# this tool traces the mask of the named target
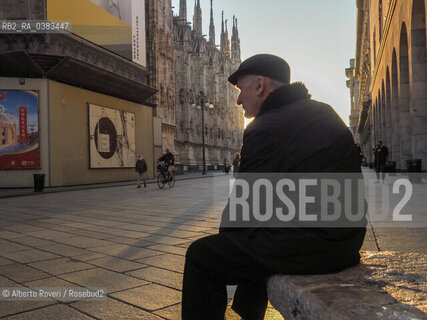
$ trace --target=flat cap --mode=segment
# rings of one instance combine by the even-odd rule
[[[287,62],[283,59],[277,56],[269,54],[257,54],[247,59],[241,63],[239,67],[228,79],[231,84],[236,85],[239,77],[250,74],[255,75],[259,75],[268,77],[284,83],[289,85],[290,81],[290,68]]]

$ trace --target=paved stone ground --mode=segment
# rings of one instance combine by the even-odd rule
[[[63,303],[56,301],[26,301],[12,302],[0,301],[0,316],[9,319],[99,319],[180,319],[181,286],[185,252],[191,242],[201,237],[217,232],[218,219],[226,201],[226,194],[213,189],[213,178],[178,181],[174,188],[159,189],[152,183],[146,188],[136,189],[134,185],[63,192],[1,199],[0,216],[0,287],[77,287],[107,287],[109,298],[105,301],[74,301]],[[399,237],[405,235],[405,244],[399,249],[426,252],[426,228],[393,231],[389,228],[377,233],[374,225],[371,225],[364,246],[366,250],[398,249],[402,245]],[[283,319],[274,309],[269,308],[265,319]],[[239,319],[229,309],[227,319]],[[230,179],[229,175],[215,178],[224,181]]]

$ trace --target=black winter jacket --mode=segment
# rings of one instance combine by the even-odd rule
[[[343,122],[330,106],[311,99],[305,86],[299,82],[276,89],[267,97],[256,117],[245,129],[241,154],[240,173],[274,173],[321,172],[325,173],[348,172],[360,172],[359,159],[351,133]],[[245,229],[221,228],[220,232],[229,237],[238,248],[247,252],[258,262],[273,273],[302,274],[335,272],[358,263],[360,259],[359,251],[365,235],[365,228],[249,228]]]
[[[147,171],[147,165],[145,160],[143,159],[138,159],[135,166],[135,171],[139,173],[143,173]]]

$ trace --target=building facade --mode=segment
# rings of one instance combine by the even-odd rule
[[[353,135],[355,141],[357,142],[360,140],[358,130],[359,115],[360,111],[358,98],[359,82],[356,76],[355,63],[355,59],[351,59],[349,68],[346,68],[345,73],[346,71],[346,77],[350,79],[346,81],[347,88],[348,86],[350,93],[351,109],[349,119],[349,128]]]
[[[153,107],[147,100],[157,91],[147,83],[148,73],[145,64],[145,2],[133,2],[138,6],[129,8],[130,2],[116,1],[112,7],[105,1],[80,0],[78,10],[74,7],[75,3],[67,0],[0,0],[0,20],[67,20],[73,23],[72,32],[32,33],[0,33],[0,132],[2,136],[0,147],[0,187],[33,187],[33,174],[44,174],[46,187],[121,181],[135,179],[135,162],[138,154],[144,154],[149,168],[148,176],[153,177],[155,164],[153,143],[156,133],[154,128]]]
[[[186,0],[180,0],[180,15],[173,17],[175,56],[175,97],[176,127],[175,146],[179,161],[186,168],[196,167],[202,164],[203,150],[203,131],[207,166],[214,166],[223,165],[224,159],[229,165],[235,152],[240,151],[243,137],[244,122],[243,111],[235,105],[237,94],[236,89],[228,83],[227,78],[240,65],[240,43],[237,24],[237,19],[233,17],[231,36],[231,42],[228,33],[227,21],[222,16],[221,29],[221,41],[219,50],[215,43],[215,27],[213,17],[212,0],[210,16],[209,39],[205,38],[202,31],[202,14],[199,0],[195,1],[194,13],[192,27],[188,24],[186,13]]]
[[[155,116],[161,119],[161,144],[155,146],[155,152],[157,159],[165,149],[169,148],[173,153],[177,154],[175,143],[176,128],[175,99],[175,70],[174,66],[175,60],[173,29],[171,0],[146,0],[147,24],[147,50],[148,84],[157,89],[156,94],[152,97],[150,101],[155,108],[154,110]]]
[[[397,169],[406,170],[406,160],[413,159],[421,159],[425,170],[427,163],[427,85],[426,16],[427,0],[357,0],[357,31],[355,69],[355,79],[358,90],[354,97],[359,109],[359,114],[357,128],[362,146],[369,161],[373,161],[372,147],[381,139],[389,149],[389,159],[396,162]]]

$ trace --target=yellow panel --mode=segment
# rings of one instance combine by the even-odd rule
[[[105,26],[101,27],[87,26],[82,25],[78,26],[72,26],[72,32],[88,40],[101,45],[108,45],[127,44],[131,43],[132,36],[130,27],[115,27]]]
[[[130,25],[119,19],[102,8],[88,0],[48,0],[47,5],[47,14],[48,20],[64,20],[71,21],[72,28],[72,32],[90,41],[100,45],[111,45],[130,44],[132,40],[132,30]]]
[[[72,22],[72,25],[82,25],[105,26],[120,26],[124,27],[129,25],[116,17],[97,5],[88,0],[47,0],[47,20],[68,20]]]

